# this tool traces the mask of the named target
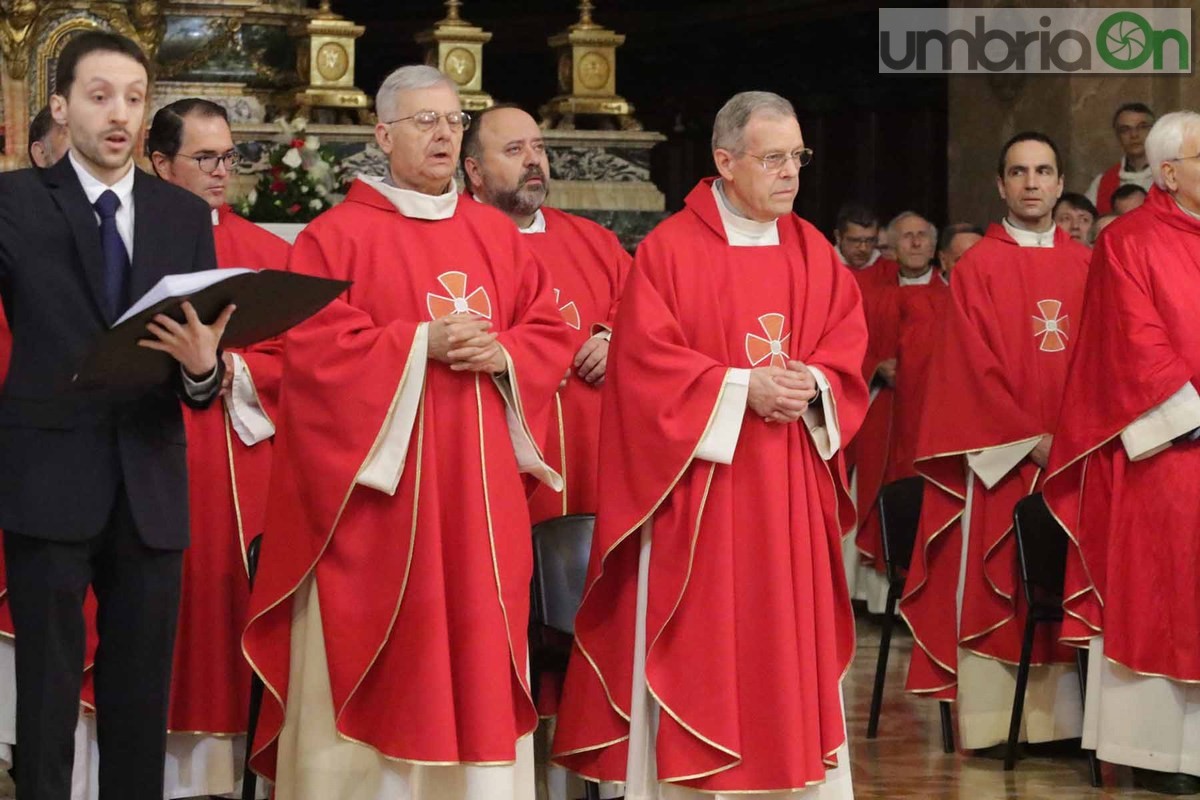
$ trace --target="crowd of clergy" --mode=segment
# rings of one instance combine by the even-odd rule
[[[982,757],[1006,740],[1026,613],[1012,524],[1015,503],[1038,492],[1069,537],[1062,622],[1038,628],[1020,738],[1031,743],[1079,739],[1103,761],[1135,768],[1147,788],[1200,793],[1200,591],[1189,566],[1200,563],[1200,299],[1200,161],[1200,114],[1124,104],[1112,119],[1123,158],[1081,194],[1063,193],[1067,163],[1048,135],[1023,131],[998,148],[995,178],[978,191],[999,193],[1006,213],[986,226],[952,220],[940,231],[921,210],[904,210],[885,223],[865,204],[847,203],[830,238],[792,211],[811,152],[791,102],[768,91],[739,92],[716,113],[712,136],[713,172],[629,254],[605,226],[545,205],[554,192],[545,139],[534,117],[512,104],[465,113],[453,82],[430,66],[404,66],[389,74],[377,93],[375,139],[389,166],[383,177],[357,176],[343,202],[311,221],[291,245],[231,212],[225,196],[240,159],[224,107],[200,97],[172,102],[144,121],[134,105],[113,102],[104,125],[142,130],[152,172],[208,202],[218,266],[290,271],[351,282],[344,295],[282,336],[222,354],[220,399],[207,409],[185,408],[191,543],[185,554],[163,749],[154,755],[164,783],[136,788],[120,800],[241,795],[246,755],[262,796],[288,800],[522,800],[583,796],[583,779],[630,800],[728,799],[748,793],[773,800],[841,800],[854,797],[841,685],[855,652],[854,602],[880,613],[887,590],[876,501],[883,485],[916,475],[925,479],[919,527],[899,612],[915,637],[905,690],[954,707],[961,749]],[[18,705],[44,687],[20,685],[23,630],[0,604],[0,731],[23,800],[102,800],[103,765],[124,743],[98,735],[96,719],[132,711],[96,701],[105,642],[95,623],[106,611],[90,592],[77,610],[86,625],[75,729],[19,714]],[[585,587],[565,676],[530,681],[531,524],[575,514],[596,515]],[[29,157],[39,170],[88,170],[78,106],[96,101],[79,81],[32,122]],[[251,674],[266,687],[254,727],[249,722]],[[22,753],[68,755],[69,776]],[[1090,651],[1083,703],[1074,653]]]

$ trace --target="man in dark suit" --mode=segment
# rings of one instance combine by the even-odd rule
[[[92,345],[132,302],[167,274],[216,268],[209,213],[204,201],[135,169],[131,155],[143,125],[148,89],[147,59],[130,39],[102,32],[86,32],[71,40],[59,58],[51,109],[55,120],[70,132],[70,153],[49,169],[0,174],[0,293],[13,333],[12,361],[0,399],[0,514],[10,603],[16,636],[18,792],[22,800],[68,800],[85,641],[82,605],[87,586],[93,586],[99,605],[95,683],[102,800],[161,800],[169,678],[179,591],[181,552],[189,542],[184,430],[178,401],[202,408],[216,396],[223,373],[217,346],[233,309],[229,306],[212,325],[203,325],[187,303],[183,325],[160,315],[141,345],[168,353],[181,364],[172,384],[140,391],[74,389],[71,378]]]

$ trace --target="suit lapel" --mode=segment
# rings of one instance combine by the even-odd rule
[[[65,157],[42,173],[54,201],[66,219],[71,230],[85,278],[100,318],[106,318],[104,299],[105,295],[104,264],[98,224],[94,210],[89,203],[69,158]]]
[[[160,262],[156,255],[156,245],[159,237],[152,234],[155,224],[162,224],[154,204],[154,187],[150,184],[158,179],[143,172],[135,167],[135,176],[133,192],[134,213],[133,256],[131,267],[130,290],[130,303],[134,302],[147,292],[162,276],[162,269],[155,271],[155,265]]]

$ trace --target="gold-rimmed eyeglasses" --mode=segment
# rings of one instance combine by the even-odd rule
[[[384,122],[385,126],[399,122],[411,120],[418,129],[424,132],[428,132],[437,126],[439,119],[444,118],[451,129],[468,129],[472,120],[469,113],[464,111],[455,111],[440,113],[430,110],[422,110],[410,115]]]
[[[770,173],[778,172],[790,159],[796,162],[798,168],[802,168],[811,163],[813,155],[812,148],[801,148],[790,153],[774,152],[759,156],[748,152],[741,153],[759,161],[764,171]]]

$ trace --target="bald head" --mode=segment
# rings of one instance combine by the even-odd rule
[[[549,188],[549,165],[542,131],[532,116],[516,106],[504,105],[490,108],[478,115],[463,146],[463,167],[469,191],[480,201],[495,206],[509,216],[522,228],[529,226],[546,198]]]

